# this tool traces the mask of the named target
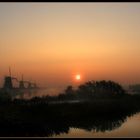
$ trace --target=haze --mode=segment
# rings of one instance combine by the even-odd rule
[[[110,79],[118,82],[122,84],[140,83],[140,38],[139,40],[140,33],[140,3],[49,3],[45,3],[0,3],[0,77],[0,81],[2,86],[4,76],[8,74],[8,67],[10,66],[12,70],[12,75],[20,79],[22,74],[24,74],[24,79],[36,81],[40,86],[53,87],[65,87],[70,84],[75,85],[82,83],[89,80],[99,80],[103,79],[107,80]],[[82,78],[78,82],[74,78],[76,74],[80,74]]]

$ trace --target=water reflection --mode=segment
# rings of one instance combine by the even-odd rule
[[[128,138],[139,138],[140,136],[140,113],[138,113],[132,116],[133,117],[128,117],[127,121],[124,122],[121,126],[116,129],[112,129],[111,131],[107,131],[103,132],[99,131],[97,132],[93,130],[94,131],[86,131],[85,129],[77,128],[79,129],[75,128],[70,128],[69,132],[68,134],[62,133],[61,134],[56,136],[55,135],[52,137],[63,138],[80,138],[78,137],[87,138],[121,138],[119,137]]]
[[[20,118],[19,119],[18,113],[14,118],[14,122],[10,122],[6,121],[4,122],[0,122],[0,136],[11,136],[18,137],[16,136],[24,137],[28,136],[29,137],[37,137],[35,136],[44,137],[54,137],[58,135],[65,134],[69,134],[71,128],[76,128],[83,129],[86,131],[102,132],[111,131],[120,127],[127,119],[127,117],[133,115],[133,113],[123,114],[97,115],[99,116],[92,114],[90,115],[85,112],[77,112],[81,114],[79,117],[76,112],[72,113],[68,112],[60,112],[49,110],[48,113],[50,114],[43,114],[40,112],[42,116],[38,114],[34,115],[33,111],[29,113],[29,110],[25,110],[20,112],[22,117]],[[26,118],[27,114],[24,117],[21,112],[25,112],[24,113],[28,112],[28,119]],[[24,119],[22,119],[23,116]],[[48,110],[43,110],[46,111]],[[56,114],[53,113],[55,112]]]

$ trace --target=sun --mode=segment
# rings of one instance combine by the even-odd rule
[[[81,77],[78,73],[75,77],[76,80],[80,80],[81,78]]]

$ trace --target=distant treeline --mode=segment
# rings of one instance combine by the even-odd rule
[[[107,81],[104,80],[100,81],[89,81],[77,87],[79,88],[77,89],[75,91],[71,85],[66,88],[65,93],[60,94],[59,97],[60,98],[66,97],[66,96],[70,98],[70,97],[72,98],[73,97],[79,99],[85,99],[102,98],[111,97],[124,95],[126,93],[122,86],[119,84],[113,81]]]
[[[140,84],[136,84],[134,85],[129,85],[129,89],[132,90],[132,91],[140,94]]]
[[[79,85],[77,89],[73,89],[72,85],[67,86],[64,92],[65,93],[59,93],[58,96],[49,96],[49,95],[41,97],[35,97],[30,101],[35,100],[37,101],[39,99],[43,101],[43,100],[48,101],[58,101],[75,100],[93,100],[99,98],[103,98],[101,99],[108,98],[116,98],[124,96],[126,93],[126,92],[120,84],[110,80],[108,81],[103,80],[99,81],[89,81],[83,84]],[[0,100],[11,100],[11,99],[10,95],[6,92],[7,93],[0,93]]]
[[[100,81],[89,81],[83,84],[79,85],[77,89],[74,89],[71,85],[67,86],[64,92],[65,93],[61,93],[57,95],[59,96],[50,96],[38,97],[33,98],[33,100],[41,99],[45,101],[59,101],[76,100],[81,100],[83,101],[88,100],[88,101],[100,98],[101,99],[105,99],[105,98],[109,99],[114,98],[119,98],[127,94],[126,92],[121,85],[117,83],[112,81],[107,81],[104,80]]]

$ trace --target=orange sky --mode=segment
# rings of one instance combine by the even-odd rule
[[[139,62],[140,58],[140,42],[139,38],[140,34],[140,3],[0,3],[0,47],[0,76],[1,84],[2,86],[4,75],[8,75],[8,67],[11,66],[13,76],[20,78],[22,73],[24,75],[24,79],[31,80],[35,80],[40,86],[55,87],[64,87],[70,84],[78,84],[88,80],[94,80],[109,79],[114,80],[123,84],[132,83],[140,83],[140,66]],[[82,80],[78,83],[74,79],[74,75],[80,73]]]

